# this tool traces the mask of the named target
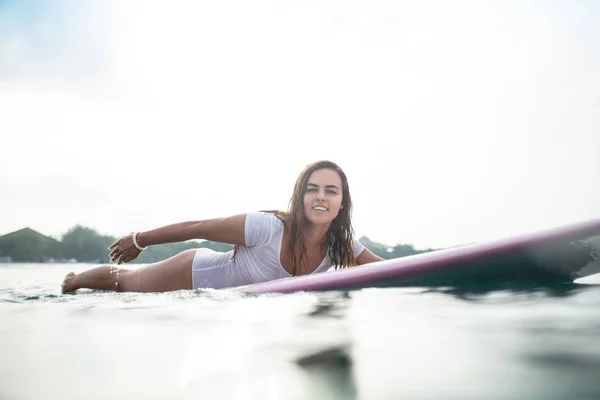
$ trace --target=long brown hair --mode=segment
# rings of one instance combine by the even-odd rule
[[[344,172],[336,163],[326,160],[322,160],[310,164],[301,172],[296,181],[287,212],[276,210],[265,210],[261,212],[273,213],[283,222],[290,235],[290,250],[292,258],[292,276],[297,274],[302,261],[306,256],[306,250],[304,230],[306,220],[304,206],[304,197],[309,179],[313,172],[322,169],[329,169],[335,171],[340,177],[342,185],[342,205],[336,218],[332,221],[324,242],[321,246],[328,247],[328,254],[336,269],[356,265],[353,247],[353,237],[354,233],[351,222],[352,208],[352,202],[347,178]],[[234,258],[237,251],[237,245],[234,251]]]

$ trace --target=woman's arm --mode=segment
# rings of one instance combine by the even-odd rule
[[[361,265],[379,261],[383,261],[384,259],[372,253],[369,249],[365,247],[363,251],[361,253],[356,259],[358,265]]]
[[[136,237],[137,243],[140,247],[145,247],[151,245],[185,241],[193,239],[201,239],[245,246],[245,224],[246,214],[240,214],[229,217],[212,219],[200,221],[192,221],[173,224],[147,231],[138,233]],[[109,248],[111,261],[115,261],[119,264],[131,261],[138,257],[141,252],[135,245],[133,241],[133,235],[128,235],[114,242]]]
[[[240,214],[231,217],[219,218],[200,221],[194,221],[178,223],[166,226],[152,230],[138,233],[137,238],[138,244],[142,247],[159,244],[187,241],[193,239],[201,239],[237,245],[245,245],[245,222],[246,214]]]

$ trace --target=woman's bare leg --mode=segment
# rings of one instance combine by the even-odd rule
[[[121,268],[117,266],[101,266],[78,274],[70,273],[65,277],[62,286],[62,293],[73,292],[81,288],[104,290],[112,290],[124,292],[161,292],[192,289],[192,264],[196,249],[191,249],[182,252],[168,259],[133,270]]]
[[[85,288],[103,290],[119,290],[118,285],[118,281],[123,277],[123,273],[128,271],[115,266],[102,266],[77,274],[71,272],[66,275],[62,284],[62,293],[69,293],[81,288]],[[119,275],[117,278],[117,272]]]

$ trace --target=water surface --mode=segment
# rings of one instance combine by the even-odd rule
[[[75,295],[60,295],[60,282],[67,271],[79,272],[94,266],[83,264],[0,264],[0,399],[200,399],[558,399],[600,399],[600,284],[600,278],[587,279],[591,284],[533,288],[502,287],[475,293],[455,288],[386,288],[344,292],[249,295],[213,290],[182,291],[156,294],[117,293],[83,290]]]

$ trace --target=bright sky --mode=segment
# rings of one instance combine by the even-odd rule
[[[269,0],[179,1],[120,0],[116,1],[0,0],[0,235],[28,226],[46,234],[58,236],[79,222],[104,234],[119,235],[187,220],[203,219],[271,208],[286,209],[297,174],[311,161],[330,158],[347,171],[354,203],[355,233],[386,244],[411,243],[418,247],[442,247],[490,239],[600,217],[600,3],[594,0],[554,1],[530,0],[508,1]]]

